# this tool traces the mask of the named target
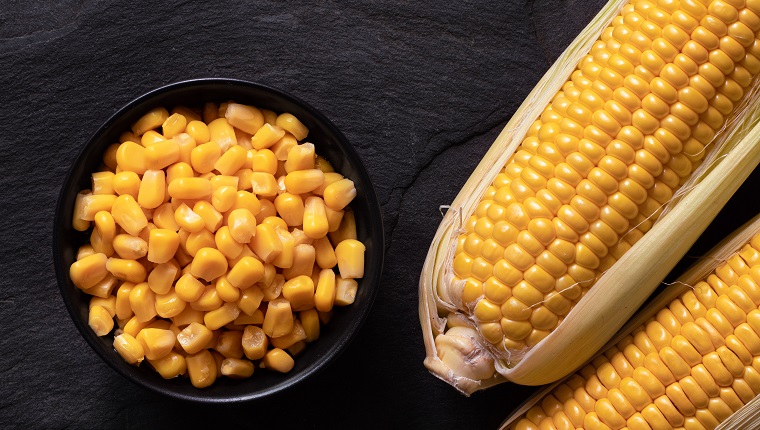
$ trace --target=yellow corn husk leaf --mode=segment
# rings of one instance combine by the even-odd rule
[[[471,215],[488,187],[522,141],[530,126],[558,91],[601,33],[627,2],[623,0],[611,0],[560,57],[522,104],[478,165],[447,211],[430,246],[419,282],[419,314],[426,350],[425,366],[435,375],[467,395],[507,380],[524,385],[542,385],[558,380],[576,369],[605,344],[646,299],[709,224],[723,206],[760,161],[760,136],[757,80],[712,143],[713,147],[700,166],[674,196],[650,231],[602,275],[551,334],[533,347],[514,356],[497,350],[482,338],[471,315],[461,311],[455,305],[459,299],[451,294],[457,288],[450,288],[454,250],[465,219]],[[446,347],[438,348],[436,341]]]
[[[645,307],[638,311],[600,352],[586,362],[587,364],[604,355],[604,353],[651,320],[662,310],[668,307],[671,302],[695,286],[699,282],[704,280],[719,266],[727,262],[730,257],[741,250],[744,245],[749,243],[752,238],[760,234],[760,213],[718,244],[675,281],[667,286]],[[756,396],[718,425],[715,429],[740,429],[757,428],[760,423],[760,396]],[[500,426],[500,430],[513,429],[519,420],[534,406],[539,404],[556,387],[570,378],[565,378],[538,391],[517,408]]]

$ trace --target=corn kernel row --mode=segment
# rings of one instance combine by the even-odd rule
[[[660,429],[667,428],[712,429],[760,393],[760,235],[757,235],[710,274],[657,313],[654,317],[553,390],[511,427],[517,430],[539,429],[600,428]]]
[[[106,151],[103,170],[92,174],[92,189],[78,193],[72,225],[81,232],[91,228],[90,243],[81,247],[69,273],[74,284],[92,297],[90,301],[89,326],[100,337],[115,330],[114,347],[127,363],[139,365],[145,359],[166,379],[187,374],[195,387],[206,387],[222,376],[248,378],[257,366],[287,373],[294,367],[294,356],[319,337],[320,325],[328,323],[334,307],[353,303],[364,268],[364,245],[357,240],[355,219],[349,204],[357,194],[353,182],[334,171],[328,161],[316,155],[314,145],[303,141],[309,131],[293,114],[280,114],[232,102],[219,104],[207,103],[200,112],[179,105],[172,112],[156,107],[143,116]]]

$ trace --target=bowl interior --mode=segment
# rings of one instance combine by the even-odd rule
[[[90,345],[107,363],[124,376],[150,390],[181,399],[209,402],[225,402],[255,399],[280,391],[314,373],[335,358],[357,332],[370,309],[378,288],[383,263],[384,247],[380,207],[368,175],[353,147],[329,120],[307,104],[280,91],[261,85],[243,81],[223,79],[202,79],[171,84],[143,95],[120,110],[101,127],[82,150],[64,182],[56,209],[53,246],[55,270],[63,299],[77,327]],[[328,159],[339,173],[354,181],[358,195],[351,204],[357,221],[357,234],[366,247],[365,260],[365,277],[361,279],[355,301],[351,306],[336,308],[331,323],[321,327],[320,339],[310,344],[295,360],[295,368],[287,374],[257,370],[252,378],[244,380],[219,379],[211,387],[201,390],[194,388],[185,377],[165,380],[146,363],[138,367],[127,365],[112,348],[113,336],[97,337],[87,324],[89,297],[73,285],[68,276],[69,266],[74,262],[78,247],[89,241],[89,232],[84,233],[74,230],[71,225],[75,196],[80,190],[90,188],[90,174],[98,170],[105,150],[111,143],[118,142],[119,135],[130,128],[131,124],[153,107],[163,106],[169,109],[177,105],[198,106],[205,102],[223,102],[230,100],[272,110],[278,113],[291,112],[311,130],[306,140],[314,144],[317,153]]]

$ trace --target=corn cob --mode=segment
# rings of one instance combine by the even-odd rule
[[[548,73],[508,124],[458,196],[443,221],[430,250],[420,282],[420,313],[428,354],[425,366],[466,393],[501,381],[494,371],[516,382],[535,385],[551,382],[571,372],[608,340],[657,285],[758,162],[756,143],[730,150],[755,120],[755,82],[760,69],[760,1],[635,0],[628,4],[612,0]],[[678,200],[692,188],[711,207],[692,213],[695,201]],[[582,329],[596,326],[599,316],[613,313],[611,320],[590,340]],[[717,164],[732,167],[714,181],[701,178]],[[643,286],[633,278],[622,282],[618,278],[632,276],[634,262],[649,279]],[[556,333],[564,328],[575,335],[558,341]],[[593,309],[594,316],[578,317],[580,307]],[[644,267],[642,257],[654,258]],[[627,283],[636,293],[624,290]]]
[[[577,373],[529,401],[516,416],[507,421],[503,427],[518,430],[564,428],[656,429],[664,428],[713,429],[720,424],[742,428],[757,427],[756,421],[735,422],[751,413],[755,406],[747,406],[760,392],[760,233],[760,216],[741,230],[705,258],[660,295],[653,303],[635,317],[614,343]],[[733,416],[741,408],[743,413]]]

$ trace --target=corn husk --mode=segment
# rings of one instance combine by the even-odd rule
[[[428,252],[419,283],[419,313],[426,350],[425,366],[435,375],[467,395],[507,380],[526,385],[542,385],[558,380],[578,368],[614,335],[654,290],[685,253],[760,161],[760,136],[757,82],[712,144],[713,148],[700,167],[674,196],[650,231],[607,271],[550,335],[534,347],[518,355],[504,355],[480,338],[475,322],[457,309],[456,289],[450,285],[451,267],[456,241],[464,221],[470,216],[487,188],[523,139],[532,123],[566,81],[580,60],[627,1],[611,0],[566,50],[529,95],[497,138],[445,214]],[[445,350],[436,346],[436,338],[446,346]],[[449,338],[446,333],[452,326],[457,328]]]
[[[760,213],[717,245],[675,281],[667,286],[645,307],[635,314],[602,350],[604,351],[613,346],[646,322],[680,295],[685,292],[708,275],[717,267],[727,261],[729,257],[738,251],[756,235],[760,232]],[[729,418],[720,424],[716,429],[740,429],[757,428],[760,423],[760,396],[758,396],[737,411]],[[502,424],[500,429],[504,429],[521,417],[534,405],[538,403],[545,395],[563,381],[559,381],[538,391],[517,408]],[[602,353],[599,353],[586,362],[590,362]]]

